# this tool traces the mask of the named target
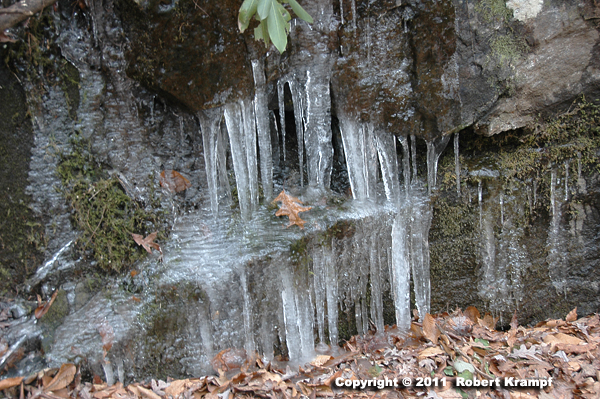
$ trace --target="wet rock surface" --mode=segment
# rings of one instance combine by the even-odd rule
[[[547,3],[540,10],[514,11],[517,19],[490,12],[489,2],[414,1],[395,3],[307,1],[303,6],[317,18],[314,26],[293,22],[289,53],[266,55],[264,93],[269,110],[255,111],[252,61],[261,55],[250,34],[237,33],[237,2],[167,2],[98,1],[78,13],[51,14],[55,26],[46,27],[48,54],[62,69],[44,64],[37,79],[28,80],[25,66],[14,69],[23,80],[21,88],[8,70],[0,69],[0,87],[15,101],[1,102],[2,160],[32,160],[15,168],[2,168],[10,195],[26,191],[22,201],[32,209],[23,217],[45,230],[44,254],[26,267],[30,302],[39,292],[46,301],[56,289],[61,291],[52,320],[36,322],[25,304],[5,306],[8,323],[2,326],[6,350],[44,348],[47,362],[83,361],[95,374],[132,377],[197,375],[208,371],[210,357],[227,346],[300,359],[314,349],[315,341],[332,343],[395,322],[409,307],[397,305],[403,300],[422,309],[430,294],[432,312],[473,305],[495,312],[505,326],[515,308],[524,323],[563,315],[576,305],[582,314],[598,311],[598,178],[595,172],[577,176],[577,153],[569,154],[570,164],[539,165],[540,185],[545,186],[545,199],[536,205],[536,187],[507,188],[495,179],[503,173],[491,159],[503,142],[478,151],[476,134],[461,135],[461,154],[467,158],[460,197],[453,197],[450,145],[440,160],[440,191],[432,190],[437,162],[446,144],[432,139],[468,127],[479,134],[493,135],[533,123],[537,117],[565,108],[578,93],[597,98],[595,7],[585,2]],[[96,265],[74,254],[70,243],[77,238],[56,172],[61,153],[70,152],[75,132],[90,140],[91,151],[102,168],[117,177],[132,200],[148,201],[154,189],[175,226],[170,241],[164,242],[164,264],[151,256],[128,276],[100,277]],[[285,187],[314,207],[304,230],[285,230],[266,201],[260,202],[257,159],[269,153],[256,140],[237,146],[235,130],[246,138],[266,133],[249,125],[260,114],[267,119],[275,160],[274,193]],[[166,168],[189,175],[192,187],[179,195],[160,190],[157,175]],[[434,196],[422,213],[431,219],[431,227],[417,215],[423,202],[398,212],[390,203],[410,204],[415,198],[412,183],[424,194],[426,175]],[[240,164],[254,181],[247,215],[240,215]],[[42,361],[38,355],[15,360],[12,373],[26,373]],[[419,237],[415,241],[392,239],[394,226]],[[408,282],[409,273],[420,287],[397,292],[394,287]],[[411,267],[416,256],[430,267],[418,274]],[[330,182],[334,155],[340,181]],[[198,111],[214,108],[206,126]],[[8,213],[22,206],[7,197]],[[393,257],[407,260],[398,274]],[[349,130],[357,134],[354,154],[349,139]],[[328,187],[343,187],[344,194],[324,192]],[[217,218],[208,203],[216,199]],[[283,143],[282,126],[287,128],[287,146]],[[207,140],[210,125],[214,141]]]

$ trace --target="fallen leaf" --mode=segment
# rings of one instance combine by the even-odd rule
[[[0,391],[14,387],[20,385],[24,377],[14,377],[12,378],[7,378],[3,380],[0,380]]]
[[[516,310],[515,310],[511,319],[510,325],[511,329],[512,330],[516,330],[518,327],[518,323]]]
[[[58,372],[54,377],[45,387],[45,391],[57,391],[66,387],[72,382],[75,376],[77,369],[74,364],[63,364],[60,368]]]
[[[143,238],[143,236],[138,234],[132,234],[134,241],[139,245],[143,246],[146,251],[151,254],[152,252],[151,248],[158,250],[162,255],[162,251],[159,245],[159,244],[152,242],[156,239],[157,235],[157,232],[150,233],[147,237]]]
[[[486,313],[483,319],[478,319],[478,322],[481,326],[486,327],[491,330],[493,330],[498,320],[498,318],[494,318],[491,314],[487,313]]]
[[[571,311],[569,312],[565,319],[565,321],[570,322],[577,320],[577,307],[576,307]]]
[[[53,303],[58,293],[58,290],[53,293],[53,294],[50,300],[44,304],[39,304],[34,313],[36,319],[39,319],[47,313],[50,307]],[[38,295],[38,303],[42,302],[41,301]]]
[[[212,367],[216,371],[220,370],[227,371],[234,369],[240,369],[247,357],[245,349],[235,349],[229,348],[224,350],[223,350],[216,355],[211,362]]]
[[[426,312],[423,322],[423,333],[425,337],[433,343],[437,344],[440,334],[440,332],[436,324],[434,317],[430,314]]]
[[[443,350],[438,347],[429,347],[419,353],[417,358],[420,360],[429,357],[439,355],[441,355],[445,353]]]
[[[140,392],[143,395],[140,395],[144,398],[153,399],[163,399],[159,395],[155,393],[151,390],[145,388],[141,386],[138,386],[137,388]]]
[[[163,170],[160,174],[160,185],[165,188],[169,191],[173,193],[177,193],[185,190],[191,187],[191,182],[186,178],[178,172],[173,170]]]
[[[330,360],[334,358],[333,357],[328,355],[319,355],[310,363],[313,365],[318,367],[322,366]]]
[[[548,344],[558,344],[579,345],[585,342],[583,340],[573,336],[561,333],[552,334],[546,335],[543,339],[544,342]]]
[[[477,323],[477,321],[480,317],[480,312],[474,306],[470,306],[465,309],[464,314],[466,316],[474,323]]]
[[[281,202],[281,206],[275,215],[278,216],[288,216],[289,220],[289,224],[285,227],[289,227],[293,225],[297,225],[301,228],[304,228],[305,221],[300,218],[298,214],[312,209],[312,207],[305,207],[299,204],[303,203],[297,198],[289,195],[283,190],[271,203]]]

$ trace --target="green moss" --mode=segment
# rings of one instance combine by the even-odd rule
[[[165,214],[152,198],[146,205],[129,197],[123,189],[118,178],[108,176],[95,161],[83,139],[77,138],[73,142],[73,152],[62,156],[57,170],[65,186],[64,195],[72,209],[72,218],[74,225],[82,232],[76,246],[81,256],[93,258],[104,271],[119,271],[131,265],[147,253],[133,241],[131,234],[136,233],[144,236],[154,231],[159,231],[158,240],[165,239],[166,221]]]
[[[482,0],[476,3],[475,9],[484,19],[486,22],[491,23],[499,21],[504,22],[508,22],[513,16],[513,12],[506,5],[505,0]]]
[[[510,65],[519,58],[527,51],[528,47],[524,39],[520,38],[510,32],[509,34],[497,36],[491,39],[490,43],[490,47],[492,51],[492,56],[496,58],[501,65]]]

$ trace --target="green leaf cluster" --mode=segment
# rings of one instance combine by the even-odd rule
[[[291,16],[288,10],[284,7],[282,3],[287,3],[298,17],[309,23],[313,23],[312,17],[294,0],[245,0],[242,5],[239,11],[238,24],[240,31],[243,32],[247,29],[253,16],[260,24],[254,30],[254,35],[256,40],[263,40],[267,48],[271,41],[282,54],[287,46],[287,36],[289,32]]]

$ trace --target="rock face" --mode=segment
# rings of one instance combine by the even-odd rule
[[[0,89],[15,101],[0,104],[1,153],[6,159],[32,156],[29,165],[18,165],[15,181],[28,174],[30,214],[20,214],[26,219],[37,216],[46,233],[44,266],[29,281],[29,289],[49,296],[51,290],[61,288],[61,307],[52,323],[27,323],[7,336],[13,340],[40,337],[49,363],[59,363],[80,355],[96,373],[120,378],[208,373],[210,357],[229,346],[291,356],[297,362],[313,349],[315,341],[332,343],[369,329],[369,319],[378,327],[407,319],[410,304],[435,312],[474,305],[508,319],[516,308],[521,321],[563,316],[576,304],[582,313],[598,311],[600,284],[597,227],[600,222],[598,173],[587,165],[597,158],[595,143],[574,147],[582,139],[548,149],[518,147],[525,131],[514,131],[567,108],[580,93],[598,100],[597,10],[591,1],[558,2],[529,0],[431,1],[306,0],[301,4],[315,19],[313,26],[293,20],[288,50],[281,55],[237,31],[238,1],[187,0],[159,1],[106,0],[92,3],[81,15],[54,15],[37,38],[48,43],[34,59],[11,64],[24,82],[29,98],[6,69],[0,69]],[[158,193],[163,208],[172,211],[173,239],[163,244],[165,264],[150,259],[139,265],[140,273],[98,282],[93,276],[94,266],[70,252],[77,235],[69,221],[70,212],[57,189],[63,189],[55,171],[62,154],[70,150],[75,132],[90,141],[90,149],[100,164],[118,178],[127,194],[141,203],[150,201],[161,169],[179,170],[189,177],[193,187],[181,194]],[[305,230],[284,230],[265,202],[259,205],[259,192],[285,188],[310,201],[313,209]],[[25,47],[1,47],[1,57],[27,54]],[[451,134],[460,132],[455,154],[445,148]],[[114,341],[108,354],[101,352],[108,335]],[[530,160],[531,176],[516,175]],[[16,146],[15,129],[25,138]],[[409,288],[409,274],[415,286],[415,295]]]
[[[598,11],[592,3],[586,1],[559,3],[532,1],[509,1],[506,5],[500,0],[476,2],[446,0],[437,2],[420,1],[371,3],[343,0],[338,3],[306,1],[304,7],[315,14],[316,22],[307,36],[304,22],[293,23],[289,49],[268,72],[269,80],[293,72],[297,66],[317,65],[326,57],[331,77],[334,112],[356,115],[362,122],[371,121],[397,135],[415,134],[428,139],[475,124],[482,134],[490,135],[525,126],[533,122],[538,114],[563,108],[581,93],[596,94],[599,78],[595,47],[598,41],[595,16]],[[128,53],[128,74],[143,83],[194,110],[210,108],[247,96],[253,91],[250,59],[261,56],[249,30],[242,36],[236,29],[237,2],[200,3],[184,0],[170,4],[121,0],[119,7],[131,44]]]

